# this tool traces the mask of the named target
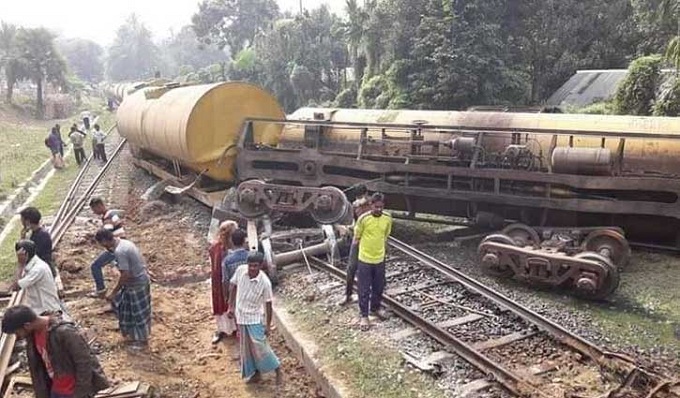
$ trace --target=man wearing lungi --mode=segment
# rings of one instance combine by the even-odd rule
[[[138,248],[131,241],[116,237],[111,230],[102,228],[96,233],[95,238],[99,244],[114,254],[120,275],[115,287],[106,297],[112,304],[118,316],[120,332],[133,349],[138,350],[147,346],[151,327],[151,305],[150,282],[145,263]]]
[[[275,371],[277,387],[280,386],[281,380],[280,362],[267,342],[266,337],[270,334],[272,315],[272,288],[270,280],[262,270],[265,265],[264,254],[257,252],[252,252],[248,254],[247,263],[237,269],[230,281],[229,313],[232,317],[235,313],[240,335],[240,352],[242,377],[249,383],[261,380],[261,374]],[[263,325],[263,307],[265,315],[265,322]]]

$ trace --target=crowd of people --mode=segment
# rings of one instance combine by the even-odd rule
[[[92,152],[94,159],[104,163],[108,162],[105,150],[105,143],[106,135],[101,129],[99,124],[94,124],[91,128],[91,116],[89,112],[84,112],[81,114],[83,125],[82,131],[75,122],[71,127],[68,134],[68,138],[73,146],[74,155],[78,166],[82,165],[87,159],[87,155],[84,147],[87,136],[91,136]],[[48,136],[45,140],[45,146],[48,147],[51,153],[53,166],[57,169],[61,169],[65,167],[64,158],[64,149],[66,145],[61,134],[61,126],[57,124],[52,127]]]
[[[15,245],[17,268],[10,289],[24,289],[25,304],[9,308],[2,319],[2,331],[27,340],[28,360],[36,397],[53,398],[93,397],[97,391],[107,387],[109,383],[98,361],[62,302],[63,293],[57,284],[58,273],[52,252],[51,234],[41,225],[41,213],[36,207],[27,207],[20,212],[23,229],[21,238]],[[233,220],[221,223],[217,236],[208,251],[211,264],[212,310],[217,325],[211,343],[216,344],[225,339],[234,339],[237,344],[242,378],[249,383],[259,381],[263,374],[275,372],[278,388],[282,380],[281,364],[268,342],[272,326],[272,286],[263,252],[249,250],[247,233]],[[89,204],[93,213],[101,218],[101,226],[93,236],[103,250],[90,266],[94,287],[92,298],[106,299],[117,317],[120,333],[132,350],[143,350],[149,343],[152,314],[150,280],[145,261],[138,247],[126,237],[123,211],[108,208],[101,198],[92,198]],[[369,196],[365,186],[356,188],[356,199],[353,203],[354,217],[354,234],[350,252],[345,294],[342,305],[351,304],[356,276],[361,330],[370,328],[369,314],[382,319],[381,300],[385,284],[385,264],[387,240],[391,232],[392,217],[384,211],[384,198],[379,192]],[[108,264],[114,265],[119,275],[114,288],[106,289],[102,268]]]

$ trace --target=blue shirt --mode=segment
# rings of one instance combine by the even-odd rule
[[[236,270],[240,265],[247,264],[247,259],[249,251],[245,248],[241,248],[232,252],[225,257],[222,264],[222,277],[223,283],[229,283]]]

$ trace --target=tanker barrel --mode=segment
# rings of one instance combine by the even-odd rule
[[[591,175],[612,175],[613,169],[613,157],[610,149],[606,148],[586,148],[564,147],[558,147],[554,149],[551,160],[554,172],[562,174]]]

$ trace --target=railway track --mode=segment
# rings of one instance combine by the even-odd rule
[[[524,397],[604,397],[611,398],[627,396],[644,397],[678,397],[677,387],[680,383],[639,365],[632,359],[606,350],[574,334],[548,319],[474,280],[452,267],[415,248],[390,237],[391,256],[387,271],[387,289],[384,296],[384,302],[394,314],[413,326],[393,334],[394,340],[407,340],[423,332],[442,348],[416,361],[428,365],[459,356],[479,371],[467,384],[460,387],[457,395],[474,394],[497,383],[513,395]],[[310,265],[344,280],[344,271],[314,257]]]
[[[76,178],[71,185],[49,228],[54,250],[56,248],[68,229],[96,189],[99,182],[113,163],[127,141],[119,135],[115,124],[106,131],[107,137],[106,141],[107,157],[108,161],[102,165],[96,165],[91,153],[81,168]],[[15,335],[9,335],[2,333],[0,337],[0,387],[3,386],[10,367],[10,361],[16,341]],[[23,303],[23,289],[18,292],[15,292],[10,296],[0,300],[0,308],[6,308]],[[10,379],[8,387],[2,394],[3,397],[7,396],[13,384]],[[57,285],[61,291],[63,288],[60,276],[57,274]],[[18,367],[18,363],[11,367]]]

